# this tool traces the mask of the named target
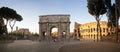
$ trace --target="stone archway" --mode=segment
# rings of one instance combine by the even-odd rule
[[[46,32],[46,36],[47,38],[45,39],[50,40],[51,38],[50,34],[51,36],[51,28],[55,27],[58,28],[58,38],[60,38],[61,40],[63,32],[67,33],[65,34],[67,35],[65,36],[70,35],[70,18],[69,20],[70,15],[41,15],[43,16],[38,16],[40,17],[39,20],[39,33],[42,39],[42,37],[44,37],[42,32]]]

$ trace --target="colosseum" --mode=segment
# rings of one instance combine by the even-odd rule
[[[97,36],[97,22],[91,22],[83,24],[80,24],[75,22],[74,30],[74,34],[79,40],[80,37],[84,39],[91,39],[96,40],[98,36],[98,39],[100,39],[100,35]],[[108,29],[107,22],[105,21],[100,21],[101,26],[100,24],[101,28],[101,32],[102,36],[106,36],[108,33]]]

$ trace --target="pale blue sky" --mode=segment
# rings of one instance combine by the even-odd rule
[[[74,23],[75,21],[81,24],[88,23],[86,22],[91,22],[95,21],[94,17],[92,16],[88,13],[87,4],[87,0],[0,0],[0,7],[4,7],[3,6],[11,8],[15,10],[23,17],[23,21],[19,22],[16,23],[15,27],[18,26],[20,28],[29,28],[31,32],[37,32],[38,34],[39,30],[39,26],[38,24],[39,20],[39,16],[42,15],[58,14],[68,14],[72,15],[70,17],[71,22],[70,29],[71,33],[72,32],[74,27]],[[102,20],[106,20],[107,19],[105,14],[102,18]]]

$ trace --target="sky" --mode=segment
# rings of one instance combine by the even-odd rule
[[[3,6],[11,8],[17,11],[17,13],[21,15],[23,17],[23,21],[19,22],[16,23],[14,28],[15,31],[16,28],[15,27],[18,26],[18,28],[29,28],[30,31],[33,32],[39,33],[39,23],[38,25],[39,20],[39,16],[42,15],[46,15],[61,14],[70,14],[70,20],[71,22],[70,27],[70,31],[73,32],[74,26],[74,22],[78,22],[78,23],[82,24],[90,22],[94,22],[95,21],[94,16],[93,16],[88,13],[87,4],[87,0],[0,0],[0,7],[4,7]],[[107,21],[107,19],[106,15],[103,15],[101,20],[103,21]],[[10,32],[10,27],[8,27],[8,28]]]

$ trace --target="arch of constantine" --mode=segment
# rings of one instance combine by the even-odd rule
[[[58,38],[62,38],[64,34],[64,36],[66,36],[70,34],[70,18],[69,20],[70,15],[41,15],[43,16],[39,16],[39,33],[41,37],[41,39],[45,39],[49,40],[51,37],[51,33],[52,35],[51,30],[53,28],[58,28],[57,36]]]

